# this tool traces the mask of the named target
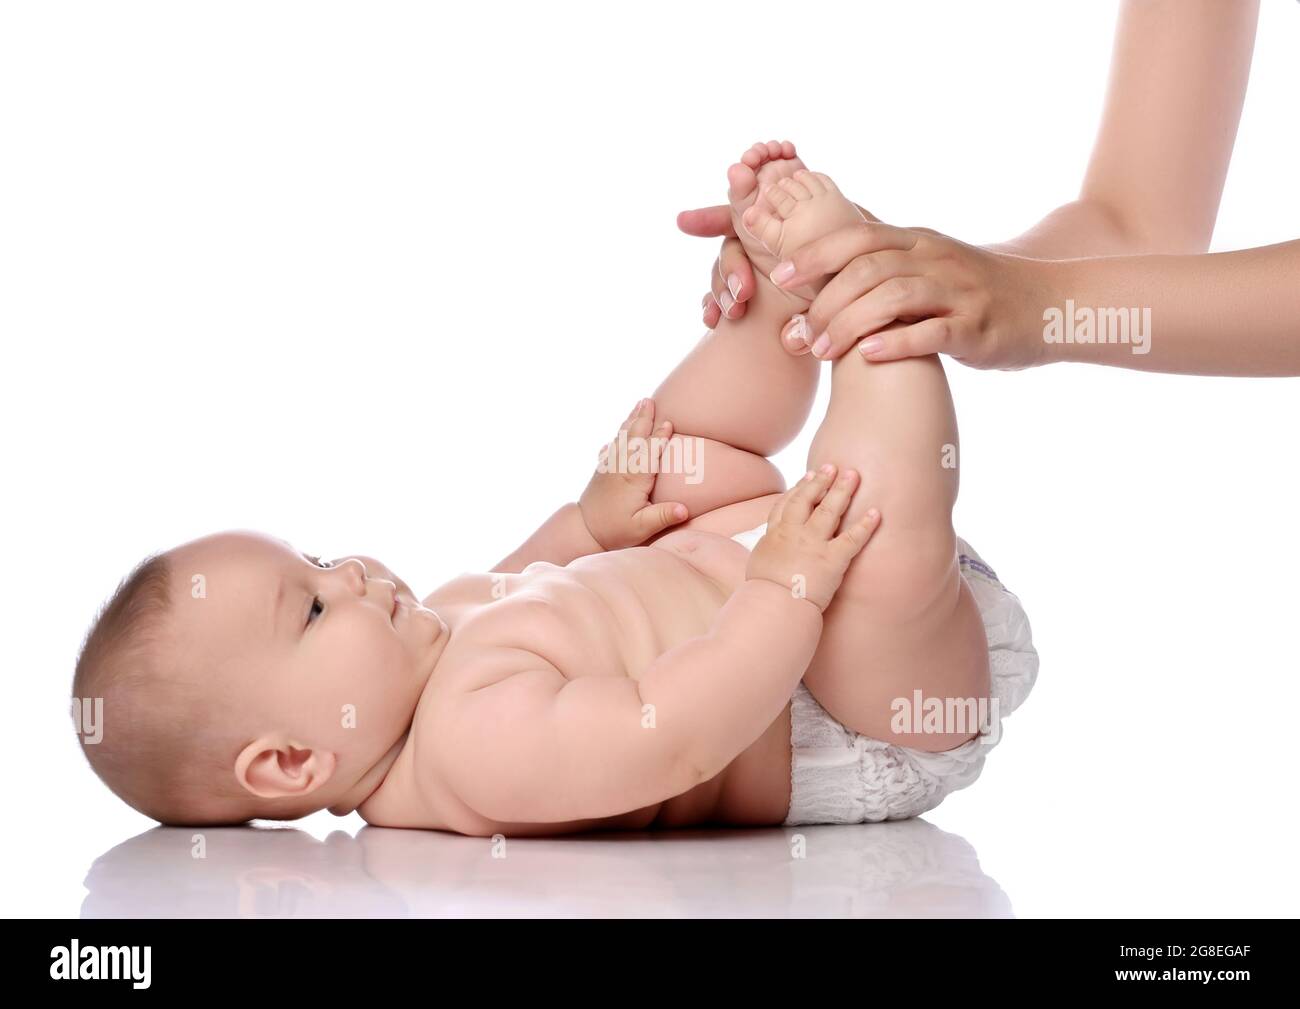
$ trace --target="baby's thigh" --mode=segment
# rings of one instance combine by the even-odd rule
[[[803,682],[823,708],[847,728],[879,740],[935,753],[959,746],[975,735],[979,722],[965,718],[963,712],[979,710],[979,702],[989,696],[988,645],[976,601],[953,560],[951,573],[927,605],[903,614],[880,603],[892,587],[902,595],[918,591],[917,578],[924,579],[926,590],[934,590],[934,572],[896,570],[889,579],[882,567],[875,570],[881,580],[872,593],[841,592],[827,609],[818,649]],[[937,724],[912,718],[920,692],[921,715],[935,706],[945,715]]]
[[[659,472],[652,497],[653,502],[679,502],[686,505],[693,520],[710,512],[738,503],[769,496],[785,489],[784,479],[780,471],[765,457],[710,439],[675,435],[661,454]],[[752,525],[756,525],[767,519],[765,511]]]

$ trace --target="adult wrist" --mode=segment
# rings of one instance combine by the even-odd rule
[[[1021,303],[1014,338],[1017,342],[1015,356],[1024,368],[1035,367],[1066,360],[1061,342],[1049,340],[1050,332],[1049,325],[1056,312],[1065,313],[1067,301],[1078,286],[1075,261],[1024,260],[1025,282],[1019,286]]]

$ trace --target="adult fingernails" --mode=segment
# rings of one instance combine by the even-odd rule
[[[792,261],[783,261],[776,266],[771,272],[769,276],[773,283],[779,285],[793,277],[795,273],[795,267]]]
[[[728,291],[722,291],[719,296],[719,304],[724,315],[729,316],[732,308],[735,304],[735,299]]]
[[[884,339],[876,335],[863,340],[859,344],[859,350],[864,355],[869,355],[877,352],[883,348],[884,344]]]
[[[734,299],[738,299],[741,291],[741,281],[737,274],[730,274],[727,278],[727,286],[730,293]]]
[[[802,314],[796,314],[792,319],[792,324],[787,339],[791,343],[796,346],[806,346],[808,334],[806,320]]]
[[[824,332],[813,345],[812,352],[815,357],[821,357],[829,350],[831,343],[830,337]]]

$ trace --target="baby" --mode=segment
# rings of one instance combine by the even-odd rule
[[[522,836],[599,829],[852,822],[914,816],[975,779],[1005,715],[1025,698],[1038,665],[1020,605],[951,528],[957,488],[957,427],[944,373],[937,357],[874,365],[851,353],[833,363],[830,404],[809,451],[809,471],[790,491],[768,458],[796,437],[811,410],[821,361],[782,350],[779,330],[820,288],[784,293],[763,276],[792,250],[861,217],[828,177],[805,169],[790,144],[751,147],[728,173],[733,222],[760,279],[743,320],[723,320],[626,419],[578,503],[563,506],[492,572],[459,576],[420,601],[402,579],[370,556],[321,561],[272,538],[248,533],[215,534],[148,559],[124,581],[92,627],[77,665],[73,693],[81,707],[102,703],[101,729],[81,742],[94,771],[131,806],[165,823],[201,825],[299,817],[324,808],[385,826]]]

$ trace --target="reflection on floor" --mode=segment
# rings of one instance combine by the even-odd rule
[[[746,830],[606,834],[552,839],[480,839],[430,832],[364,827],[354,837],[337,830],[321,842],[303,830],[287,828],[153,828],[116,846],[97,858],[86,875],[82,917],[201,917],[698,916],[1012,917],[1011,904],[996,882],[981,871],[976,853],[964,839],[918,819],[895,823]]]

